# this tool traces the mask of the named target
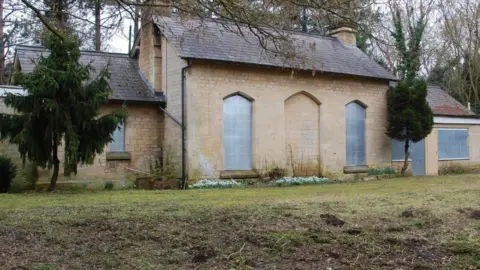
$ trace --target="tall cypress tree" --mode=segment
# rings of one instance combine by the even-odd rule
[[[416,78],[420,67],[421,45],[426,23],[425,16],[421,16],[419,20],[413,25],[409,25],[410,36],[408,43],[404,32],[400,10],[397,8],[393,17],[395,30],[392,34],[395,39],[395,45],[400,55],[400,63],[397,67],[401,80],[396,86],[390,87],[387,93],[387,129],[386,133],[390,138],[405,142],[404,145],[405,156],[404,165],[401,171],[403,176],[408,167],[409,151],[409,146],[410,142],[416,142],[420,141],[430,134],[433,127],[433,114],[427,102],[427,83],[423,80]]]
[[[60,147],[64,146],[64,175],[77,174],[77,164],[92,164],[96,155],[102,153],[105,145],[112,141],[112,135],[118,125],[123,123],[126,115],[123,108],[108,114],[99,115],[100,106],[107,103],[109,94],[111,90],[108,83],[109,73],[107,68],[97,71],[98,75],[92,78],[93,68],[89,65],[83,66],[79,63],[80,53],[78,40],[67,35],[62,37],[55,35],[46,36],[44,44],[50,52],[49,57],[40,57],[35,69],[29,74],[20,76],[21,85],[26,89],[26,95],[20,95],[8,94],[5,99],[5,104],[15,109],[19,113],[15,115],[8,115],[0,114],[0,139],[8,139],[10,143],[17,144],[20,153],[24,161],[28,159],[43,168],[54,169],[48,191],[54,191],[59,174],[60,162],[59,153]]]

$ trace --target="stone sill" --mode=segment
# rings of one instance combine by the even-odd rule
[[[344,173],[347,174],[365,173],[369,172],[368,171],[368,166],[364,165],[362,166],[344,166]]]
[[[131,156],[130,152],[107,152],[106,156],[106,160],[110,161],[113,160],[124,160],[128,161],[131,160]]]
[[[259,177],[258,173],[252,170],[227,170],[225,171],[221,171],[220,174],[220,179],[240,179],[257,178]]]

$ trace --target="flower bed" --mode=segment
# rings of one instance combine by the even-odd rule
[[[278,186],[286,186],[301,185],[322,184],[327,183],[329,179],[322,177],[283,177],[283,178],[273,181],[273,185],[274,184]]]
[[[244,187],[245,185],[236,181],[232,180],[200,180],[200,181],[196,183],[189,186],[189,188],[196,189],[201,189],[220,188],[233,188]]]

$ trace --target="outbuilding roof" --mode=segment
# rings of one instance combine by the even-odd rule
[[[447,93],[438,85],[432,85],[434,84],[428,86],[428,94],[427,99],[430,106],[432,110],[435,115],[458,116],[471,116],[475,114]]]
[[[185,58],[211,60],[279,67],[292,68],[303,70],[358,76],[389,80],[397,80],[397,78],[371,59],[357,47],[343,44],[338,38],[290,31],[281,32],[290,38],[293,42],[293,49],[296,53],[294,57],[287,59],[271,50],[266,50],[264,46],[262,47],[258,37],[245,27],[241,27],[243,35],[239,34],[235,26],[225,22],[192,20],[183,21],[178,17],[164,17],[159,15],[153,18],[161,32],[174,46],[179,56]]]
[[[112,92],[109,100],[118,101],[145,102],[151,102],[155,103],[164,101],[162,97],[156,97],[148,83],[143,77],[139,71],[137,60],[129,58],[128,54],[109,53],[103,52],[81,51],[80,63],[86,65],[91,64],[95,71],[90,75],[95,76],[97,72],[104,68],[108,65],[111,76],[109,82]],[[16,46],[16,56],[20,64],[21,72],[28,73],[33,71],[40,56],[42,55],[45,57],[49,55],[49,51],[43,47],[23,46]]]

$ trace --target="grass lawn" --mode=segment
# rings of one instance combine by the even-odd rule
[[[170,191],[110,191],[85,193],[29,194],[14,194],[0,195],[0,269],[245,269],[480,269],[480,219],[475,219],[475,210],[480,210],[480,176],[474,175],[395,179],[373,182],[277,188]]]

